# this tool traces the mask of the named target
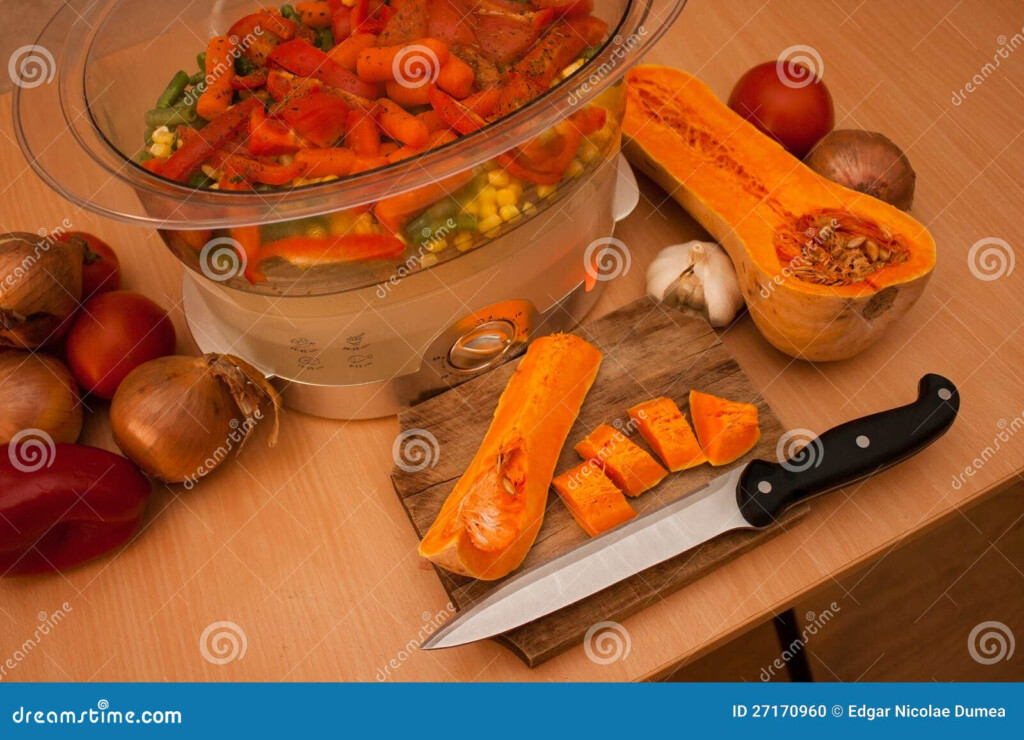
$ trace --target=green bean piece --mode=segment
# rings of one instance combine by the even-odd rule
[[[196,57],[199,69],[205,73],[206,65],[207,52],[203,51],[203,52],[198,53]]]
[[[476,218],[472,215],[467,213],[461,213],[456,216],[455,219],[457,230],[462,231],[476,231],[478,222]]]
[[[234,65],[235,73],[239,76],[246,76],[252,73],[255,69],[252,63],[243,56],[238,56],[235,60]]]
[[[188,181],[191,186],[197,188],[208,188],[213,182],[213,180],[200,170],[198,170],[190,176],[189,181]]]
[[[315,30],[315,39],[317,47],[326,52],[331,50],[334,45],[334,38],[332,28],[325,28]]]
[[[139,164],[143,163],[154,158],[154,155],[147,150],[142,150],[137,154],[136,160]]]
[[[412,242],[416,244],[422,244],[427,242],[432,238],[434,231],[431,225],[432,220],[427,214],[423,214],[406,225],[405,230],[407,235]]]
[[[280,8],[280,12],[282,16],[289,19],[297,22],[300,20],[298,15],[294,7],[290,4],[285,4]]]
[[[163,92],[159,97],[156,103],[156,108],[169,108],[180,100],[184,93],[190,79],[186,72],[179,70],[173,77]]]
[[[158,108],[147,111],[145,115],[145,119],[147,126],[154,128],[162,126],[174,126],[182,124],[190,124],[195,122],[197,118],[196,110],[189,106],[184,106],[180,104],[170,108]]]
[[[145,132],[144,139],[146,146],[152,146],[153,142],[152,136],[155,131],[155,127],[148,127]]]
[[[204,71],[201,71],[196,73],[189,78],[189,84],[192,86],[197,86],[204,82],[206,78],[206,75]]]

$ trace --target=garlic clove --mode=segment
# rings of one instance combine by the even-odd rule
[[[647,291],[651,296],[660,301],[674,297],[677,285],[683,273],[692,267],[692,258],[687,243],[663,248],[648,267],[647,276]]]
[[[674,302],[703,316],[714,327],[727,326],[744,306],[744,302],[735,270],[729,257],[719,245],[713,242],[693,241],[665,248],[653,260],[647,274],[649,294],[660,300]]]

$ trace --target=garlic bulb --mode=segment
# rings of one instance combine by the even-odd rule
[[[647,290],[653,297],[703,316],[714,327],[727,326],[744,306],[744,301],[735,270],[729,257],[719,245],[712,242],[691,241],[684,244],[669,246],[659,252],[647,270]]]

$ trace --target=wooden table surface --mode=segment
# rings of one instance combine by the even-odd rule
[[[932,230],[939,248],[938,266],[922,301],[872,349],[847,362],[816,366],[790,360],[763,343],[747,317],[722,338],[787,427],[816,430],[911,399],[921,373],[939,371],[957,382],[963,397],[961,419],[941,442],[893,471],[815,502],[811,513],[790,531],[626,621],[631,649],[626,659],[599,666],[577,648],[532,671],[490,642],[438,653],[415,650],[433,625],[447,617],[445,595],[435,573],[416,558],[416,538],[388,479],[396,420],[346,423],[287,414],[280,444],[270,452],[257,437],[239,460],[192,491],[158,487],[144,531],[124,552],[59,576],[4,580],[0,591],[0,679],[17,680],[632,680],[650,677],[729,638],[860,563],[883,557],[909,536],[963,512],[969,504],[1017,479],[1024,464],[1024,266],[983,281],[969,262],[970,249],[982,239],[1003,239],[1006,259],[1021,249],[1024,167],[1024,9],[1018,1],[942,0],[790,0],[730,2],[694,0],[649,59],[697,72],[723,97],[741,72],[795,44],[810,45],[820,53],[840,126],[881,130],[905,149],[919,175],[914,214]],[[125,264],[127,288],[143,291],[173,310],[182,351],[193,352],[180,314],[180,267],[152,233],[95,218],[60,199],[29,171],[12,137],[9,96],[0,99],[0,230],[56,229],[64,220],[112,241]],[[616,234],[633,252],[632,271],[609,286],[595,316],[641,295],[646,264],[660,247],[695,237],[701,232],[682,210],[647,182],[642,203]],[[200,644],[204,629],[228,621],[244,636],[245,654],[223,665],[205,659]],[[110,445],[105,405],[91,401],[86,443]],[[36,626],[58,614],[61,622],[41,636]],[[973,78],[973,89],[956,105],[953,94]]]

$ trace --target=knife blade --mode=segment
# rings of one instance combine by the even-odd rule
[[[959,410],[959,394],[952,381],[932,373],[920,379],[917,400],[907,405],[854,420],[825,432],[788,460],[773,462],[758,459],[724,474],[697,490],[588,541],[550,561],[504,581],[486,597],[452,619],[422,645],[423,649],[451,648],[502,634],[574,603],[731,530],[769,527],[791,505],[875,474],[915,454],[947,432]]]

